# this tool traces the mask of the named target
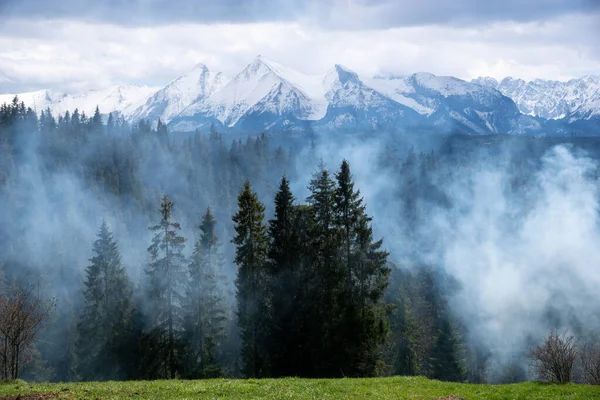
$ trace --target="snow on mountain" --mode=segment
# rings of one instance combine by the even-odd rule
[[[317,120],[323,117],[327,108],[327,103],[325,99],[325,90],[321,77],[302,74],[263,57],[259,56],[231,80],[209,96],[200,98],[183,110],[177,119],[177,124],[184,124],[191,119],[214,120],[227,127],[232,127],[248,120],[251,115],[260,116],[263,120],[266,115],[275,116],[282,116],[287,115],[292,120]]]
[[[69,110],[73,110],[77,108],[89,115],[93,114],[97,105],[101,113],[106,113],[118,111],[124,115],[128,115],[153,93],[158,89],[156,87],[126,85],[122,86],[115,86],[100,90],[92,90],[80,95],[66,95],[60,103],[60,108],[59,112],[63,113]]]
[[[357,73],[341,65],[336,65],[324,75],[306,75],[259,56],[226,84],[208,96],[200,96],[172,120],[171,127],[177,130],[188,130],[213,124],[232,129],[286,129],[296,126],[304,126],[311,121],[317,126],[331,128],[350,127],[375,127],[425,124],[430,116],[436,125],[456,124],[475,132],[496,131],[500,130],[496,116],[490,108],[499,103],[511,102],[498,91],[450,77],[437,77],[431,74],[422,73],[400,78],[388,78],[378,77],[362,80]],[[468,116],[464,111],[473,108]]]
[[[326,74],[323,80],[327,89],[325,96],[329,103],[327,114],[317,125],[331,129],[345,129],[349,128],[372,129],[381,129],[387,127],[404,127],[414,125],[423,122],[422,116],[413,109],[395,101],[367,84],[359,77],[357,73],[343,66],[338,64]]]
[[[90,116],[94,114],[97,105],[103,114],[117,111],[125,115],[135,109],[158,89],[154,87],[129,85],[121,85],[99,90],[93,90],[80,94],[67,94],[46,90],[17,94],[0,94],[0,104],[12,102],[15,95],[29,107],[34,108],[38,113],[49,108],[54,115],[63,114],[67,111],[73,112],[76,109]]]
[[[587,119],[600,116],[600,76],[589,75],[578,79],[573,79],[565,82],[539,79],[528,81],[508,77],[499,82],[492,78],[476,78],[472,82],[497,89],[515,102],[522,113],[541,117],[547,119],[557,119],[566,118],[570,121],[577,119]]]
[[[47,90],[41,90],[39,91],[22,93],[18,94],[0,94],[0,104],[11,103],[17,95],[19,102],[24,102],[26,106],[39,111],[47,109],[49,106],[52,110],[55,105],[59,104],[65,96],[64,94]]]
[[[366,81],[370,86],[397,102],[411,108],[428,118],[429,122],[438,127],[449,127],[466,130],[475,133],[498,132],[504,131],[508,128],[504,121],[513,118],[518,112],[511,100],[503,95],[497,90],[468,82],[452,77],[438,76],[428,73],[418,73],[401,77],[392,76],[388,77],[378,76]]]
[[[168,122],[174,117],[178,115],[187,107],[197,100],[206,98],[219,89],[227,82],[227,78],[221,73],[213,73],[203,64],[198,64],[189,73],[178,78],[171,82],[164,88],[156,92],[151,96],[144,103],[130,113],[129,118],[131,120],[147,119],[154,120],[160,118],[164,121]]]
[[[408,78],[404,77],[392,77],[386,78],[381,76],[377,76],[367,81],[369,85],[379,92],[385,95],[391,99],[397,102],[413,109],[423,115],[429,116],[435,112],[435,103],[421,98],[419,102],[414,98],[415,88],[408,82]]]
[[[80,95],[69,95],[45,90],[18,95],[25,103],[39,111],[48,107],[56,114],[77,108],[91,116],[97,104],[103,113],[118,111],[131,123],[144,119],[154,122],[160,117],[172,130],[189,131],[214,125],[223,130],[253,131],[262,130],[344,129],[355,130],[373,129],[406,130],[414,127],[446,132],[535,134],[568,133],[581,133],[598,128],[595,117],[600,115],[600,77],[590,76],[566,82],[536,80],[528,82],[508,77],[500,82],[492,78],[481,78],[468,82],[457,78],[421,73],[404,76],[379,76],[363,78],[350,69],[338,64],[322,75],[306,75],[263,57],[259,56],[230,80],[221,73],[211,71],[200,63],[188,73],[174,80],[162,89],[136,86],[116,86],[102,90],[90,91]],[[10,102],[14,95],[0,95],[0,102]]]

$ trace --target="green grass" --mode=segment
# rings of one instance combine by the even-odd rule
[[[600,387],[570,384],[560,385],[537,383],[524,383],[509,385],[477,385],[446,383],[418,377],[395,377],[391,378],[311,380],[294,378],[255,380],[237,380],[221,379],[197,381],[154,381],[87,383],[31,384],[22,381],[0,384],[0,399],[5,398],[27,400],[29,394],[52,394],[61,399],[248,399],[451,399],[461,398],[466,399],[600,399]],[[37,398],[53,398],[43,396]]]

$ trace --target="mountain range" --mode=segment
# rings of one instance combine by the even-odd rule
[[[600,134],[600,76],[589,76],[564,82],[537,79],[529,82],[520,79],[506,78],[499,82],[492,78],[479,78],[469,81],[426,73],[417,73],[405,76],[385,76],[363,77],[346,67],[337,64],[323,75],[306,75],[259,55],[234,77],[228,77],[201,64],[162,88],[128,85],[70,95],[47,90],[18,94],[19,98],[38,111],[49,108],[55,115],[76,108],[91,116],[97,105],[103,113],[117,112],[130,122],[146,119],[154,122],[159,118],[175,131],[191,131],[214,126],[222,131],[299,131],[308,129],[318,131],[345,130],[352,131],[377,130],[398,131],[415,129],[480,134],[494,133],[548,135],[580,134],[589,135]],[[0,95],[0,103],[11,101],[15,94]]]
[[[566,82],[538,79],[530,81],[508,77],[499,82],[492,78],[477,78],[470,82],[497,89],[516,103],[522,113],[537,116],[548,119],[562,119],[566,118],[570,120],[585,119],[589,120],[600,116],[600,76],[589,75],[578,79],[573,79]]]

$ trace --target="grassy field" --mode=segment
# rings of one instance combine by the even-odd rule
[[[52,384],[29,384],[22,381],[0,384],[0,399],[29,400],[56,399],[254,399],[438,399],[454,400],[463,399],[600,399],[600,387],[577,385],[555,385],[539,383],[525,383],[509,385],[474,385],[447,383],[412,377],[395,377],[391,378],[315,380],[290,378],[286,379],[242,380],[232,380],[222,379],[199,381],[157,381]]]

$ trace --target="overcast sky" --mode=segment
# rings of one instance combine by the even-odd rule
[[[479,76],[537,78],[564,80],[588,74],[600,74],[600,0],[216,0],[0,0],[0,93],[14,93],[47,88],[71,92],[129,83],[163,86],[198,63],[205,63],[210,69],[234,75],[259,54],[306,73],[323,73],[338,62],[364,75],[387,74],[406,74],[423,71],[469,79]]]

